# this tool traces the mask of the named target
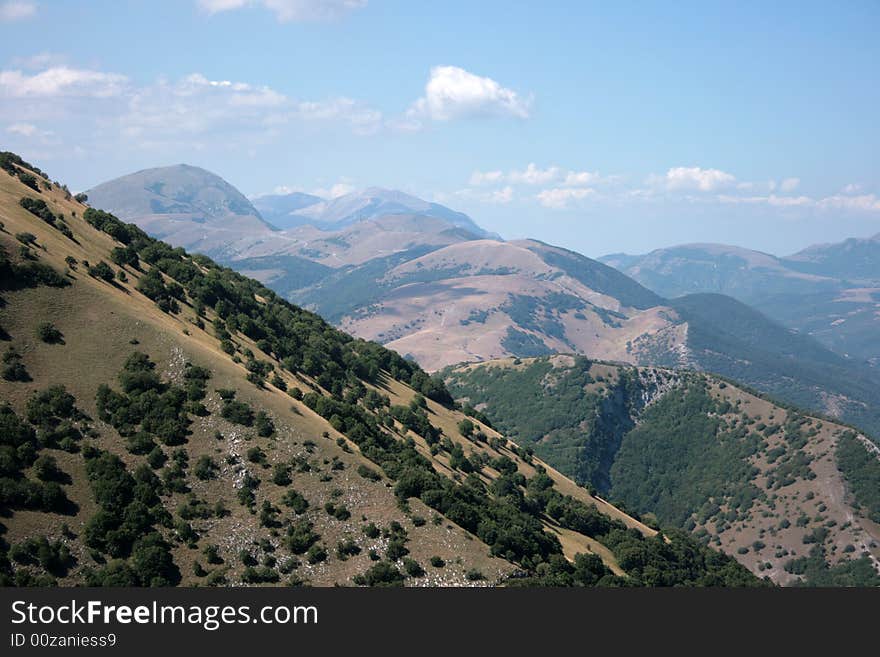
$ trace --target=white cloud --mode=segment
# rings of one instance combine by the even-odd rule
[[[880,198],[873,194],[867,194],[856,196],[835,195],[818,199],[803,195],[797,196],[786,196],[771,194],[764,196],[746,196],[718,195],[718,201],[728,204],[761,204],[779,208],[813,208],[821,210],[867,211],[869,212],[880,211]]]
[[[864,195],[852,196],[835,195],[821,199],[816,203],[819,207],[824,209],[841,210],[871,211],[880,211],[880,199],[874,194],[862,194]]]
[[[707,192],[733,185],[736,180],[733,175],[717,169],[703,169],[699,167],[673,167],[668,170],[665,176],[659,181],[665,184],[666,188],[672,190],[691,190]],[[654,177],[649,182],[657,182],[658,178]]]
[[[595,190],[587,188],[575,188],[568,187],[564,188],[555,188],[544,190],[536,195],[537,200],[545,207],[555,209],[562,209],[567,207],[571,202],[583,199],[591,195],[595,194]]]
[[[502,86],[491,78],[478,76],[458,67],[452,66],[436,66],[431,69],[430,76],[425,88],[425,95],[417,100],[409,109],[406,116],[412,127],[419,127],[421,120],[447,121],[465,118],[492,117],[513,117],[523,119],[529,118],[531,111],[531,98],[523,98],[516,92]]]
[[[12,0],[0,4],[0,22],[11,22],[28,19],[34,17],[37,12],[37,7],[36,3],[22,0]]]
[[[469,184],[473,187],[496,186],[545,186],[553,184],[562,188],[579,188],[572,194],[553,193],[550,189],[544,198],[550,203],[566,202],[584,197],[583,189],[600,185],[610,185],[621,181],[621,176],[604,176],[596,172],[567,170],[555,165],[542,168],[534,163],[530,163],[523,169],[513,169],[506,172],[499,170],[485,171],[475,171],[470,175]],[[488,198],[484,193],[481,198]]]
[[[260,6],[275,13],[278,22],[325,21],[338,19],[354,11],[367,6],[368,0],[198,0],[198,5],[209,14],[213,14],[255,6]]]
[[[309,189],[296,185],[281,185],[274,187],[272,194],[285,195],[298,192],[320,197],[326,199],[336,198],[353,192],[357,189],[349,178],[343,178],[334,184],[328,187],[320,187]]]
[[[507,180],[515,184],[539,185],[548,183],[557,180],[560,176],[562,172],[558,167],[552,166],[546,169],[541,169],[533,163],[529,163],[525,169],[521,171],[513,170],[508,173]]]
[[[199,136],[216,132],[230,139],[240,135],[251,136],[268,141],[293,125],[309,123],[342,124],[358,135],[375,132],[381,125],[381,113],[351,99],[341,98],[318,101],[309,101],[293,99],[269,87],[225,80],[211,80],[200,74],[193,74],[177,82],[161,81],[139,89],[131,95],[126,111],[118,119],[127,136],[152,140],[173,139],[176,135]]]
[[[433,194],[433,199],[439,203],[454,203],[462,200],[469,201],[473,201],[484,204],[495,205],[506,205],[512,202],[516,199],[516,194],[515,190],[512,186],[509,185],[494,189],[481,189],[477,187],[469,187],[457,190],[448,195],[441,192]]]
[[[773,194],[765,195],[741,196],[721,194],[717,196],[717,200],[726,204],[760,204],[778,207],[806,207],[815,205],[815,201],[809,197],[805,196],[781,196]]]
[[[5,132],[15,138],[27,140],[29,148],[37,144],[44,146],[51,145],[58,146],[61,142],[53,131],[43,129],[33,123],[27,122],[15,122],[6,127]]]
[[[14,57],[11,61],[11,66],[32,70],[47,69],[51,67],[61,66],[66,64],[68,59],[66,55],[49,52],[43,52],[32,55]]]
[[[796,177],[791,177],[783,180],[779,185],[780,191],[786,193],[794,191],[800,184],[800,179]]]
[[[470,185],[475,186],[498,183],[504,180],[504,173],[499,170],[491,171],[486,172],[474,171],[471,175],[469,182]]]
[[[294,117],[308,121],[320,120],[325,121],[341,121],[350,125],[355,133],[364,135],[376,133],[382,126],[382,113],[361,102],[345,97],[341,97],[323,101],[310,101],[297,103],[293,113]]]
[[[6,130],[9,134],[14,134],[25,137],[31,137],[37,135],[39,132],[38,128],[34,125],[29,123],[15,123],[8,126]]]
[[[0,96],[16,98],[34,97],[49,98],[63,96],[72,96],[104,98],[121,94],[126,89],[127,77],[119,74],[57,66],[33,75],[29,75],[19,70],[0,70]]]
[[[514,190],[510,185],[503,188],[492,192],[487,200],[491,203],[498,204],[507,204],[513,201],[514,197]]]
[[[842,188],[841,192],[844,194],[855,194],[861,191],[861,185],[854,183],[849,183]]]
[[[610,183],[618,180],[618,176],[602,176],[597,172],[579,171],[581,172],[570,171],[566,173],[563,185],[572,187],[593,185]]]
[[[340,181],[328,188],[317,188],[310,191],[310,194],[324,198],[328,198],[332,199],[354,192],[357,188],[348,182],[344,181]]]
[[[237,149],[254,157],[259,148],[295,134],[318,130],[341,130],[359,135],[375,133],[384,126],[382,113],[360,101],[344,97],[315,100],[293,98],[278,90],[267,86],[226,79],[210,79],[198,72],[176,80],[162,79],[141,85],[118,73],[64,66],[52,66],[38,71],[0,70],[0,132],[20,139],[46,137],[49,133],[33,133],[26,125],[52,124],[57,134],[75,134],[77,145],[89,153],[121,147],[146,151],[177,152],[181,149]],[[58,146],[62,143],[55,136],[44,144]],[[74,145],[66,144],[64,153],[69,154]]]

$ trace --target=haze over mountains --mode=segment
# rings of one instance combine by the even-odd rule
[[[461,362],[568,352],[633,364],[702,369],[729,376],[789,401],[851,421],[880,435],[880,373],[861,361],[831,351],[808,335],[795,333],[715,288],[735,296],[758,296],[762,289],[775,291],[775,296],[818,289],[838,295],[843,279],[827,276],[830,269],[842,267],[847,259],[828,249],[790,261],[746,250],[702,245],[654,256],[670,270],[623,255],[605,259],[627,273],[570,251],[533,240],[507,242],[487,235],[466,215],[397,192],[369,189],[325,202],[298,194],[256,199],[270,217],[229,214],[238,194],[216,204],[219,220],[194,211],[183,213],[179,207],[193,192],[175,178],[191,169],[175,167],[151,170],[146,187],[130,175],[90,190],[90,201],[165,237],[174,244],[197,249],[263,282],[290,300],[307,307],[355,335],[379,342],[433,370]],[[683,290],[691,279],[716,282]],[[155,199],[156,193],[180,189],[186,192]],[[117,201],[127,195],[140,195],[141,201]],[[877,345],[867,334],[863,340],[867,348]],[[222,181],[212,180],[211,189],[222,189]],[[858,248],[870,256],[871,244]],[[292,227],[277,231],[273,223]]]
[[[295,192],[289,194],[258,197],[253,201],[269,222],[280,228],[290,228],[302,225],[311,225],[324,230],[339,230],[359,222],[385,216],[402,215],[414,215],[439,218],[478,235],[488,235],[471,218],[464,214],[435,203],[428,202],[400,191],[372,187],[326,200],[316,196]]]
[[[201,168],[181,164],[173,166],[143,170],[94,187],[87,191],[95,207],[114,208],[120,216],[135,219],[139,225],[151,234],[185,248],[196,248],[200,251],[210,253],[244,236],[263,235],[274,230],[263,219],[247,198],[223,179]]]
[[[721,293],[734,297],[758,309],[789,327],[813,336],[831,349],[856,360],[865,360],[876,366],[880,363],[880,271],[880,234],[870,238],[851,238],[839,243],[816,245],[787,257],[779,257],[738,247],[715,244],[693,244],[661,249],[639,256],[613,254],[599,259],[615,267],[661,295],[669,298],[697,292]]]
[[[348,585],[741,586],[762,584],[747,568],[680,531],[664,535],[576,484],[456,403],[441,382],[391,351],[340,332],[315,315],[293,305],[252,279],[148,236],[143,230],[84,204],[16,155],[0,152],[0,338],[5,343],[0,378],[0,507],[4,540],[0,541],[0,586]]]

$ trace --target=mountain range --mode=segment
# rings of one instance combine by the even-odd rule
[[[866,361],[875,366],[880,365],[880,273],[880,234],[870,238],[851,238],[839,243],[815,245],[787,257],[779,257],[743,248],[717,244],[691,244],[656,250],[644,255],[615,254],[603,257],[601,261],[617,268],[662,296],[671,298],[694,293],[718,293],[728,295],[752,306],[787,326],[814,337],[829,348],[849,358]]]
[[[258,283],[212,261],[155,239],[111,214],[83,204],[21,159],[1,155],[0,206],[0,335],[4,344],[0,381],[0,585],[37,586],[304,585],[522,586],[759,585],[763,582],[734,560],[680,531],[661,533],[586,490],[455,402],[442,383],[393,352],[341,332]]]
[[[137,225],[85,204],[18,157],[0,153],[0,271],[0,338],[6,343],[0,374],[0,504],[4,518],[0,555],[0,583],[23,585],[141,586],[250,584],[383,585],[753,585],[757,584],[876,585],[877,536],[879,462],[868,436],[828,419],[767,399],[728,379],[690,369],[627,365],[568,355],[516,357],[448,368],[435,378],[394,351],[344,333],[260,283],[214,261],[151,237]],[[434,217],[393,215],[355,223],[343,230],[390,228],[404,245],[420,226],[443,222],[449,243],[412,258],[411,249],[393,250],[376,269],[394,294],[431,282],[507,278],[514,287],[539,285],[541,307],[520,300],[499,312],[536,339],[556,333],[569,312],[622,325],[653,311],[698,341],[683,343],[694,355],[706,340],[721,364],[730,352],[768,360],[764,376],[779,374],[774,359],[833,370],[827,350],[814,341],[789,343],[790,332],[727,296],[694,294],[670,303],[609,266],[533,240],[509,243],[473,235]],[[286,255],[335,272],[377,264],[350,245],[338,253],[362,264],[333,267],[302,256]],[[228,203],[216,202],[166,214],[230,214]],[[465,249],[461,260],[417,261],[455,247]],[[632,349],[633,358],[670,355],[656,342],[655,351]],[[806,371],[789,382],[790,389],[809,379]]]
[[[880,435],[880,373],[864,361],[834,352],[806,333],[794,331],[731,296],[689,288],[681,298],[676,287],[639,284],[652,270],[620,256],[602,262],[534,240],[506,241],[486,234],[468,217],[400,193],[369,189],[325,202],[294,194],[286,207],[282,196],[271,197],[268,205],[286,212],[287,221],[306,221],[304,213],[311,212],[312,222],[277,231],[264,226],[230,235],[227,224],[215,233],[212,222],[192,220],[192,234],[200,230],[200,242],[175,241],[172,225],[184,236],[179,213],[138,214],[155,192],[131,185],[130,175],[89,190],[89,199],[127,220],[166,236],[173,244],[197,249],[260,281],[288,299],[313,310],[350,333],[383,344],[416,361],[431,372],[459,362],[489,360],[507,356],[530,357],[562,351],[633,364],[702,369],[728,376],[786,400],[857,424],[874,435]],[[749,290],[757,296],[769,275],[777,284],[812,290],[814,285],[838,285],[826,275],[804,271],[766,254],[703,246],[673,256],[675,280],[685,283],[715,271],[726,291]],[[838,266],[844,258],[814,254],[800,258],[801,268]],[[165,176],[169,190],[183,186],[174,180],[180,167],[154,170],[151,180]],[[144,197],[138,204],[111,201],[132,195]],[[693,253],[708,252],[714,260],[703,263]],[[726,263],[720,275],[716,261]]]

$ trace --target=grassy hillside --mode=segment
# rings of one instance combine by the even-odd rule
[[[653,523],[689,530],[701,541],[725,551],[759,574],[781,583],[840,584],[880,584],[875,568],[880,554],[880,528],[876,523],[878,503],[873,487],[880,475],[880,463],[871,442],[848,428],[771,402],[708,374],[592,362],[583,357],[553,356],[527,360],[512,359],[450,368],[442,373],[452,393],[477,409],[501,431],[571,477]]]
[[[735,562],[679,533],[660,534],[588,492],[493,429],[457,410],[444,386],[393,352],[348,336],[246,277],[153,239],[134,226],[82,204],[24,162],[7,158],[0,179],[0,336],[5,343],[0,384],[0,580],[6,585],[92,585],[353,584],[749,585],[759,581]]]

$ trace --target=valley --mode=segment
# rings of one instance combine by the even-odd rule
[[[675,531],[662,534],[594,495],[478,419],[466,416],[441,383],[393,352],[337,331],[317,316],[292,305],[258,283],[200,256],[175,249],[109,214],[86,205],[19,158],[6,154],[0,184],[3,375],[0,387],[2,526],[0,577],[5,585],[36,586],[89,584],[94,586],[243,585],[757,585],[762,582],[735,561]]]
[[[224,264],[252,276],[292,302],[312,310],[350,334],[378,342],[432,371],[463,362],[569,353],[645,366],[698,369],[730,377],[787,402],[856,424],[874,438],[880,435],[880,372],[866,360],[839,353],[821,336],[791,329],[782,314],[789,312],[803,322],[817,316],[801,295],[812,289],[836,298],[842,294],[863,309],[834,326],[856,327],[866,350],[876,346],[871,289],[841,292],[839,282],[846,256],[804,256],[801,264],[746,250],[702,245],[654,255],[640,264],[630,256],[608,257],[604,263],[537,240],[506,241],[486,233],[464,214],[399,192],[371,188],[322,202],[298,193],[263,198],[263,210],[284,230],[249,230],[246,220],[234,236],[225,223],[214,237],[216,219],[193,217],[190,231],[201,235],[201,242],[174,241],[185,233],[180,214],[142,214],[140,209],[155,200],[155,180],[167,179],[162,190],[185,189],[191,167],[181,179],[177,168],[152,169],[150,189],[140,188],[130,175],[96,187],[92,200],[122,217],[188,248],[194,246]],[[851,259],[860,285],[868,285],[870,247],[859,243],[860,259]],[[204,171],[212,190],[225,189],[223,180]],[[654,259],[671,273],[649,276]],[[239,195],[231,194],[218,207],[238,207]],[[737,297],[755,298],[763,290],[763,301],[751,307]],[[794,293],[787,305],[778,300]],[[115,201],[136,196],[143,201]],[[714,285],[698,284],[707,277]]]
[[[852,577],[866,577],[865,583],[874,582],[880,553],[880,534],[875,519],[879,508],[846,483],[862,475],[840,455],[844,449],[859,455],[860,466],[880,475],[880,463],[865,437],[850,428],[778,404],[712,375],[596,362],[580,357],[558,355],[527,359],[506,359],[445,369],[442,375],[453,393],[485,415],[498,428],[577,481],[595,486],[600,494],[639,514],[647,514],[662,526],[677,526],[692,532],[697,538],[737,558],[755,573],[786,585],[803,581],[814,584],[844,583]]]

